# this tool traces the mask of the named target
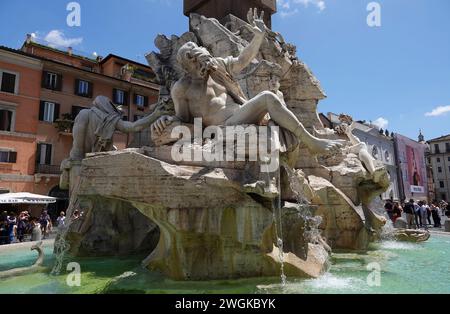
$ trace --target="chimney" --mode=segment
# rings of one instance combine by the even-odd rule
[[[103,56],[97,56],[96,60],[97,62],[101,62],[103,60]]]
[[[73,54],[73,48],[72,47],[68,47],[68,52],[69,56],[72,56]]]
[[[26,37],[26,44],[31,44],[32,40],[32,35],[31,34],[27,34]]]

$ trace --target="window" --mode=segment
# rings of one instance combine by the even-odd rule
[[[114,89],[113,92],[113,100],[115,104],[120,105],[127,106],[128,104],[128,93],[122,90],[116,89]]]
[[[17,152],[10,151],[6,150],[0,150],[0,163],[16,163],[17,159]]]
[[[434,147],[435,153],[440,153],[440,149],[439,144],[434,144]]]
[[[43,101],[41,101],[40,109],[39,114],[39,119],[40,121],[52,123],[56,121],[59,117],[59,111],[60,105],[53,102]]]
[[[438,164],[439,162],[440,164],[441,160],[438,156],[437,161]]]
[[[17,74],[15,74],[10,72],[0,71],[0,90],[3,92],[17,94],[17,83],[16,85],[17,79]]]
[[[75,120],[78,115],[82,110],[86,109],[88,109],[83,107],[77,106],[72,106],[72,119]]]
[[[379,151],[377,147],[375,146],[374,145],[372,152],[372,156],[376,159],[378,160],[379,156]]]
[[[134,102],[138,107],[138,108],[142,110],[146,107],[148,106],[148,97],[142,95],[136,94],[134,96]]]
[[[446,143],[445,146],[446,144],[446,152],[450,152],[450,143]]]
[[[445,188],[445,184],[444,181],[441,181],[439,182],[440,188]]]
[[[442,173],[442,167],[438,167],[438,173]]]
[[[391,159],[390,154],[387,150],[385,153],[385,156],[386,162],[390,162]]]
[[[62,75],[61,75],[51,72],[43,71],[42,87],[48,89],[60,91],[62,90]]]
[[[92,96],[93,84],[89,82],[82,80],[77,80],[79,79],[75,80],[75,94],[79,96],[85,97],[92,98]]]
[[[50,144],[38,144],[37,155],[37,159],[36,161],[37,165],[51,165],[52,153],[52,145]]]
[[[0,131],[5,131],[10,132],[14,130],[12,130],[13,118],[13,111],[2,109],[0,109]]]

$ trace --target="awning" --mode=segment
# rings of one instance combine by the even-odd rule
[[[56,198],[52,197],[39,195],[28,193],[8,193],[6,194],[0,194],[0,204],[45,204],[56,203]]]

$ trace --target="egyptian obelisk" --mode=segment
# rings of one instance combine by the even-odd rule
[[[276,0],[184,0],[184,14],[189,17],[190,13],[197,13],[205,16],[209,18],[215,18],[222,22],[225,17],[231,14],[241,19],[246,20],[247,18],[247,14],[250,8],[257,8],[260,12],[262,9],[265,13],[265,22],[268,27],[271,27],[271,18],[274,13],[276,13]]]

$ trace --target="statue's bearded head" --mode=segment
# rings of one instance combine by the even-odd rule
[[[215,59],[211,55],[207,49],[199,46],[193,42],[188,42],[181,47],[178,52],[177,56],[177,60],[180,66],[188,73],[192,74],[196,74],[203,78],[207,77],[211,70],[213,70],[216,68],[215,63]]]

